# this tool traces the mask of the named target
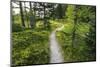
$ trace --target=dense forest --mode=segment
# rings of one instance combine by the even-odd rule
[[[49,37],[52,31],[56,30],[56,33],[55,33],[57,41],[58,42],[60,47],[61,47],[61,53],[64,59],[62,63],[65,62],[71,62],[90,61],[95,61],[96,59],[96,8],[95,6],[85,5],[78,5],[66,4],[62,4],[39,2],[34,2],[16,1],[12,1],[11,4],[11,10],[12,16],[11,14],[12,26],[12,65],[23,65],[42,64],[46,64],[50,63],[50,46]]]

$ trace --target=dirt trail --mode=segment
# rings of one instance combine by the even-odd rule
[[[53,30],[50,36],[50,45],[51,57],[50,55],[51,59],[50,57],[50,63],[59,63],[63,62],[63,58],[61,52],[60,47],[56,39],[56,34],[55,36],[56,33],[56,29],[54,32]]]

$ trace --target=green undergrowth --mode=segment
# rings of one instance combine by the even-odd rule
[[[49,49],[49,45],[48,40],[49,42],[49,38],[48,35],[49,37],[49,32],[47,31],[39,31],[41,32],[37,31],[31,30],[25,30],[27,31],[17,32],[13,32],[12,35],[12,49],[13,47],[12,52],[12,61],[13,65],[25,65],[38,64],[42,64],[49,63],[49,55],[50,57],[49,52],[50,54]]]
[[[62,53],[64,57],[64,61],[67,62],[83,61],[91,61],[92,59],[90,55],[88,54],[87,49],[88,51],[88,46],[86,44],[85,37],[87,36],[85,36],[89,31],[89,27],[91,27],[87,24],[83,23],[77,25],[76,35],[74,36],[76,36],[75,40],[75,44],[73,47],[72,42],[72,35],[73,27],[73,23],[67,23],[63,26],[65,27],[60,31],[57,31],[56,34],[57,39],[59,43],[60,44],[62,49]]]

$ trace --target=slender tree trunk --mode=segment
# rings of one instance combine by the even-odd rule
[[[46,14],[47,16],[46,9],[47,7],[44,2],[44,26],[47,30],[48,29],[50,28],[50,24],[48,20]]]
[[[32,29],[34,26],[34,20],[32,8],[32,4],[33,3],[29,2],[30,8],[30,25]]]
[[[28,16],[26,8],[26,2],[24,2],[24,8],[26,17],[25,15],[25,17],[27,21],[27,27],[29,28]]]
[[[29,2],[30,6],[30,11],[31,15],[33,15],[32,10],[32,6],[31,2]]]
[[[46,15],[45,17],[46,13],[45,10],[46,6],[45,8],[45,2],[44,4],[44,28],[46,25]]]
[[[30,4],[30,24],[31,28],[34,28],[35,26],[35,14],[34,16],[35,13],[33,15],[33,9],[32,5],[33,7],[32,2],[28,3]],[[35,8],[34,11],[35,12]]]
[[[21,17],[22,26],[25,27],[24,18],[24,16],[22,6],[22,2],[19,2],[20,7],[20,11]]]
[[[34,3],[33,6],[34,6],[33,10],[34,12],[33,17],[34,15],[34,28],[36,25],[36,3]]]

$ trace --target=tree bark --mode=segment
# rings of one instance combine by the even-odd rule
[[[29,1],[30,9],[30,25],[32,29],[34,26],[34,19],[32,7],[32,3],[30,2]]]
[[[21,17],[22,26],[25,27],[24,18],[24,16],[22,6],[22,2],[19,2],[20,7],[20,11]]]
[[[24,6],[25,14],[25,18],[27,22],[27,27],[29,28],[28,16],[26,8],[26,2],[24,2]]]

